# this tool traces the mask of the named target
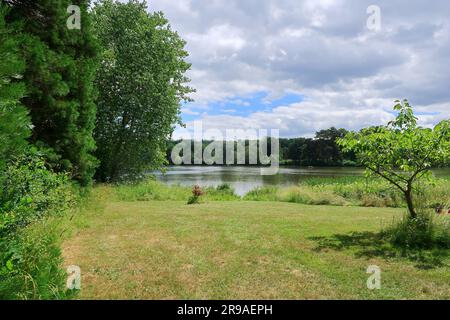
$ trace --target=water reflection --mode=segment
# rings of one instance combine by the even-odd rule
[[[203,187],[209,186],[214,187],[224,183],[230,184],[235,190],[238,195],[243,195],[256,187],[273,185],[282,186],[297,185],[301,180],[318,177],[363,176],[363,170],[359,168],[310,168],[288,167],[282,167],[277,175],[269,176],[261,176],[259,167],[247,166],[235,166],[231,167],[221,166],[172,166],[167,168],[167,171],[164,175],[159,172],[153,172],[159,180],[169,184],[178,184],[188,186],[199,185]],[[436,176],[450,175],[450,169],[440,169],[435,171]]]

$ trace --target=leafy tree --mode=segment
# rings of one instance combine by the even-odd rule
[[[25,94],[25,87],[24,83],[20,81],[22,72],[24,71],[25,64],[19,53],[19,47],[24,38],[19,33],[15,32],[20,26],[16,25],[10,26],[6,25],[5,18],[7,11],[7,7],[0,3],[0,172],[4,169],[7,162],[14,157],[23,153],[28,144],[26,140],[30,135],[30,121],[26,109],[21,105],[19,101]]]
[[[344,151],[354,151],[360,161],[367,169],[368,174],[378,175],[388,181],[402,192],[406,201],[411,218],[417,218],[413,194],[422,179],[431,177],[431,168],[446,164],[450,156],[450,120],[442,121],[432,129],[419,127],[412,108],[406,99],[402,103],[397,100],[393,110],[398,111],[398,116],[386,126],[373,127],[364,129],[359,133],[350,133],[338,141],[339,145],[343,147]]]
[[[185,43],[176,32],[172,31],[162,13],[148,14],[146,5],[137,1],[125,3],[109,0],[104,0],[95,6],[93,12],[96,34],[102,48],[101,65],[96,79],[99,95],[97,103],[98,109],[95,137],[98,147],[96,155],[100,161],[100,166],[97,172],[97,178],[102,181],[110,181],[125,177],[130,178],[138,175],[147,168],[159,168],[165,160],[166,140],[171,136],[175,124],[180,121],[180,102],[189,100],[188,96],[193,90],[185,85],[189,80],[184,73],[191,67],[184,59],[189,55],[184,49]]]
[[[22,21],[23,31],[31,37],[20,47],[26,59],[26,67],[24,71],[24,81],[27,87],[27,95],[21,102],[29,109],[33,125],[31,141],[47,151],[54,168],[58,170],[71,172],[72,177],[84,185],[88,185],[95,171],[96,161],[92,154],[95,144],[92,133],[94,128],[96,108],[94,101],[93,81],[95,74],[97,48],[91,34],[90,16],[87,11],[90,0],[3,0],[12,8],[6,19],[10,22]],[[70,5],[78,5],[81,10],[81,30],[67,28],[67,21],[70,15],[67,11]]]

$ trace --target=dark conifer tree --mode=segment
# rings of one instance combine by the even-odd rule
[[[27,146],[27,140],[30,134],[30,121],[27,110],[20,104],[20,100],[25,94],[25,86],[21,79],[21,75],[25,68],[25,64],[20,55],[20,45],[23,41],[26,38],[18,32],[19,25],[7,25],[5,21],[7,10],[6,6],[0,3],[0,175],[5,166],[8,161],[24,152]]]
[[[56,170],[71,172],[73,178],[83,185],[90,184],[96,165],[96,161],[92,154],[95,148],[95,144],[92,134],[95,123],[96,107],[94,101],[93,79],[95,75],[97,47],[91,35],[90,17],[87,11],[90,0],[3,0],[12,8],[8,16],[8,22],[21,21],[23,24],[23,31],[31,36],[29,41],[21,48],[27,62],[23,77],[27,87],[27,95],[21,102],[29,109],[33,122],[32,142],[46,150],[53,165]],[[67,10],[73,4],[80,8],[81,29],[70,29],[66,24],[72,13]]]

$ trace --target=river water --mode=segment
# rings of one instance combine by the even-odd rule
[[[344,168],[336,167],[318,168],[281,167],[277,175],[263,176],[259,167],[249,166],[169,166],[165,174],[158,173],[154,173],[160,181],[170,184],[177,184],[185,186],[189,186],[198,185],[202,187],[215,187],[221,184],[226,183],[232,186],[237,194],[242,196],[251,190],[257,187],[274,185],[279,186],[297,185],[302,180],[319,177],[361,176],[365,172],[359,168]],[[450,176],[450,169],[439,169],[434,171],[437,176]]]

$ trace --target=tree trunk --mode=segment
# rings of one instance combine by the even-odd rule
[[[405,197],[407,204],[410,216],[410,218],[416,218],[417,216],[417,214],[414,207],[412,196],[412,189],[408,188],[408,189],[405,193]]]

